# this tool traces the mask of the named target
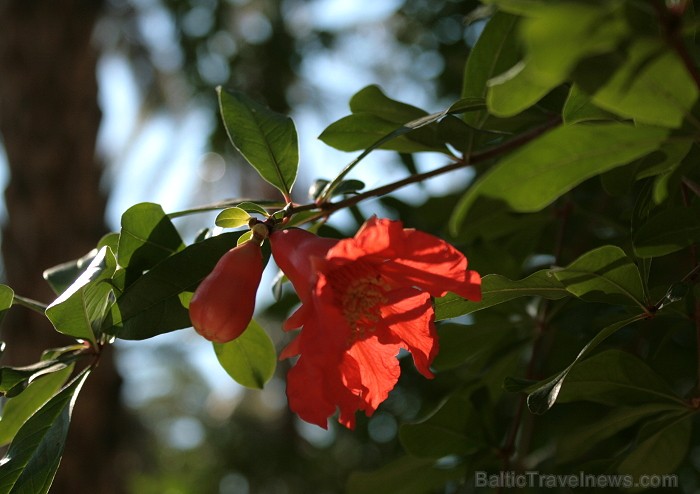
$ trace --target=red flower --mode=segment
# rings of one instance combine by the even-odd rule
[[[413,229],[404,229],[401,222],[372,218],[366,222],[353,238],[338,241],[319,237],[303,230],[291,229],[274,232],[270,237],[274,259],[293,284],[303,304],[285,323],[286,331],[304,326],[302,332],[282,353],[281,358],[301,355],[288,375],[287,393],[291,409],[303,420],[327,428],[327,418],[340,409],[339,422],[350,428],[354,427],[356,410],[363,410],[369,417],[397,383],[400,372],[397,356],[401,348],[411,351],[417,370],[426,377],[433,378],[430,366],[438,351],[438,345],[431,297],[443,296],[449,291],[471,300],[481,300],[480,279],[478,273],[468,270],[465,256],[443,240]]]

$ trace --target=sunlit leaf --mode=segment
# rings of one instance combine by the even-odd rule
[[[253,234],[252,230],[249,230],[245,232],[237,239],[237,245],[240,245],[245,242],[253,238]]]
[[[262,389],[267,381],[273,376],[276,365],[276,353],[274,345],[263,328],[254,321],[251,321],[247,328],[238,338],[226,343],[213,343],[214,349],[220,364],[233,379],[240,384],[249,388]]]
[[[513,281],[500,275],[487,275],[482,278],[482,300],[478,302],[469,301],[453,294],[435,299],[435,316],[436,320],[448,319],[467,314],[509,301],[519,297],[532,296],[537,296],[549,299],[559,299],[565,297],[568,293],[562,284],[547,270],[541,270],[521,280]]]
[[[107,281],[114,275],[116,268],[116,261],[112,252],[108,247],[102,247],[85,271],[53,302],[46,308],[46,315],[52,323],[58,332],[94,343],[96,342],[96,334],[100,334],[100,329],[113,294],[111,285]]]
[[[22,493],[43,494],[48,492],[60,462],[68,431],[73,405],[82,386],[90,372],[86,369],[31,416],[18,431],[0,463],[0,494],[18,494]]]
[[[247,201],[239,203],[235,206],[241,209],[250,213],[258,213],[264,216],[269,216],[267,210],[262,206],[256,203],[251,202]]]
[[[15,367],[10,366],[0,367],[0,394],[4,395],[10,398],[16,396],[26,388],[28,381],[39,376],[59,371],[66,367],[66,364],[52,359],[46,359],[27,366]]]
[[[273,111],[238,91],[228,91],[218,87],[217,91],[219,96],[220,110],[228,135],[233,145],[258,172],[262,178],[281,191],[285,198],[289,198],[297,173],[299,157],[297,135],[294,123],[290,117]]]
[[[639,127],[618,123],[605,123],[601,124],[566,125],[553,130],[502,159],[469,188],[456,207],[450,222],[451,229],[455,234],[460,230],[470,207],[478,197],[483,196],[502,201],[516,211],[531,212],[540,210],[574,187],[587,179],[627,163],[658,148],[666,137],[668,131],[660,128]]]
[[[520,32],[526,57],[507,71],[490,80],[487,101],[490,111],[495,115],[503,117],[513,116],[535,104],[555,87],[565,82],[580,60],[614,50],[627,33],[627,27],[619,4],[613,2],[607,7],[577,3],[554,4],[521,21]]]
[[[223,228],[237,228],[244,225],[247,225],[251,217],[245,210],[239,207],[231,207],[220,212],[217,216],[215,222],[216,225]]]
[[[486,99],[489,111],[493,115],[500,117],[512,117],[534,105],[552,90],[555,85],[538,82],[532,72],[531,66],[521,61],[502,74],[488,81],[488,91]]]
[[[629,48],[623,64],[608,83],[593,95],[593,102],[602,108],[621,116],[634,119],[640,123],[678,128],[698,98],[698,88],[675,53],[666,49],[666,44],[662,40],[640,39],[633,43]]]
[[[47,269],[43,272],[43,276],[56,294],[59,295],[67,289],[84,271],[97,255],[98,249],[93,249],[84,256],[76,260],[66,262]]]
[[[0,447],[8,444],[28,418],[40,408],[57,392],[70,376],[74,367],[70,365],[54,372],[50,373],[32,381],[21,394],[9,400],[4,404],[0,421]]]
[[[0,284],[0,322],[7,311],[12,307],[14,299],[14,291],[9,286]],[[3,353],[0,351],[0,355]]]

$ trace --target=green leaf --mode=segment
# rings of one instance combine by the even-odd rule
[[[471,98],[460,100],[447,109],[433,114],[428,114],[422,110],[387,98],[376,86],[370,86],[355,94],[350,104],[353,114],[336,122],[327,128],[319,137],[323,142],[339,149],[348,151],[364,149],[362,153],[347,165],[326,187],[319,195],[320,200],[325,200],[332,196],[335,190],[349,172],[362,160],[373,151],[380,148],[391,149],[406,153],[425,151],[443,152],[447,154],[452,154],[445,144],[445,140],[441,137],[439,127],[426,127],[453,113],[462,113],[468,111],[475,111],[483,108],[483,101],[479,98]],[[408,115],[412,115],[412,119],[407,121]]]
[[[598,107],[592,103],[592,96],[582,91],[578,85],[574,84],[571,88],[563,109],[562,115],[564,123],[571,125],[582,122],[600,120],[613,120],[614,116],[610,113]]]
[[[346,490],[347,494],[374,494],[383,492],[395,494],[424,494],[430,492],[441,492],[443,487],[450,481],[456,481],[465,475],[463,464],[449,468],[436,464],[436,460],[416,458],[409,456],[403,456],[374,471],[368,472],[355,472],[350,475]]]
[[[246,201],[236,204],[237,208],[241,209],[250,213],[258,213],[266,217],[270,216],[269,215],[266,209],[262,206],[256,203]]]
[[[600,123],[602,124],[567,125],[554,129],[502,159],[470,187],[457,206],[450,221],[451,231],[456,234],[464,223],[469,209],[478,197],[483,196],[503,201],[516,211],[527,212],[539,211],[570,190],[587,179],[636,159],[658,148],[667,136],[668,131],[660,128],[639,127],[618,123]]]
[[[363,112],[346,116],[328,126],[318,138],[326,144],[342,151],[372,150],[377,149],[393,150],[404,153],[429,152],[448,152],[435,129],[426,129],[422,132],[416,131],[415,135],[407,135],[420,127],[416,123],[421,124],[423,120],[408,120],[400,123],[390,121],[371,113]],[[437,117],[428,123],[439,120]],[[440,118],[445,115],[440,114]]]
[[[140,340],[190,326],[189,314],[179,295],[184,292],[193,292],[201,281],[210,273],[222,255],[236,245],[240,232],[229,232],[193,244],[167,258],[139,278],[120,295],[108,314],[102,328],[104,332],[123,339]]]
[[[356,193],[364,188],[365,184],[361,181],[353,179],[340,181],[333,191],[332,197],[348,194]],[[330,181],[323,179],[317,179],[311,186],[309,190],[309,197],[314,200],[318,199]]]
[[[682,249],[700,241],[700,218],[698,208],[687,208],[680,207],[667,209],[652,217],[640,226],[634,235],[633,239],[635,255],[644,258],[663,256]]]
[[[469,301],[453,294],[435,299],[435,317],[437,321],[457,317],[509,301],[519,297],[532,296],[537,296],[552,300],[559,299],[567,296],[567,292],[563,285],[551,274],[550,270],[541,270],[521,280],[513,281],[498,274],[483,276],[482,281],[482,300],[478,302]]]
[[[453,454],[464,456],[473,453],[486,446],[483,429],[479,415],[469,398],[462,393],[458,393],[451,396],[432,414],[423,421],[413,424],[405,424],[400,427],[399,437],[404,448],[408,453],[416,457],[437,459]]]
[[[487,81],[495,76],[501,74],[517,63],[519,58],[518,41],[516,35],[517,17],[501,12],[496,12],[487,24],[470,53],[465,68],[462,92],[462,97],[468,98],[473,97],[485,98],[487,94]],[[488,117],[488,112],[481,111],[463,115],[465,122],[476,128],[481,128]]]
[[[532,69],[526,63],[521,61],[504,73],[489,80],[486,101],[490,113],[499,117],[512,117],[531,107],[551,91],[555,85],[541,83],[537,81]]]
[[[9,443],[26,420],[39,409],[57,392],[70,376],[73,370],[73,365],[69,365],[60,370],[44,375],[32,381],[26,389],[18,396],[10,399],[4,404],[0,421],[0,447]]]
[[[217,216],[215,222],[216,225],[223,228],[237,228],[244,225],[247,225],[251,217],[246,211],[239,207],[232,207],[222,210]]]
[[[589,423],[584,427],[577,428],[569,434],[565,435],[559,443],[557,450],[557,461],[567,461],[578,458],[601,442],[630,427],[642,420],[647,419],[673,408],[667,403],[649,403],[640,405],[617,407],[612,410],[594,423]]]
[[[264,329],[252,319],[247,328],[238,338],[226,343],[213,343],[214,349],[220,364],[233,379],[240,384],[249,388],[262,389],[267,381],[272,378],[276,365],[276,353],[274,345]]]
[[[17,367],[8,366],[4,367],[0,367],[0,393],[10,398],[16,396],[24,390],[28,381],[45,374],[58,371],[66,367],[65,364],[53,359],[46,359],[27,366]]]
[[[63,292],[84,272],[87,267],[93,260],[97,254],[98,249],[93,249],[84,256],[76,260],[66,262],[47,269],[43,272],[43,276],[55,293],[59,295]]]
[[[22,493],[43,494],[48,492],[58,467],[63,451],[68,430],[73,406],[81,387],[90,372],[87,368],[28,419],[16,434],[5,456],[0,462],[0,494],[18,494]]]
[[[531,412],[537,414],[543,414],[553,406],[559,395],[562,386],[569,373],[580,360],[594,349],[607,338],[621,329],[643,318],[643,315],[637,315],[630,318],[614,323],[600,331],[593,339],[586,344],[569,366],[559,373],[552,377],[536,384],[532,386],[528,389],[527,405]]]
[[[96,343],[96,334],[100,334],[100,329],[113,294],[112,286],[107,282],[114,275],[116,268],[116,261],[110,248],[105,246],[101,248],[86,270],[53,302],[46,309],[46,315],[58,332],[80,339]]]
[[[615,49],[627,34],[628,28],[621,2],[609,2],[603,5],[567,2],[551,5],[537,14],[522,21],[521,33],[526,53],[526,64],[530,67],[536,82],[553,87],[565,81],[578,62],[585,58],[610,52]]]
[[[7,310],[8,310],[12,307],[14,300],[14,291],[10,287],[6,285],[0,284],[0,322],[2,320]],[[2,352],[0,349],[0,356]]]
[[[660,147],[659,153],[655,152],[642,159],[639,164],[635,178],[638,180],[649,177],[653,177],[673,172],[690,152],[692,148],[693,143],[691,139],[674,137],[674,140],[669,140]],[[655,155],[660,154],[660,156]]]
[[[370,85],[362,89],[352,96],[349,103],[350,109],[352,113],[367,113],[375,115],[389,122],[402,125],[407,122],[418,119],[427,115],[427,112],[414,106],[394,100],[386,96],[380,88],[376,85]]]
[[[96,248],[95,252],[102,247],[107,246],[114,252],[118,251],[119,240],[120,236],[119,232],[111,232],[104,235],[99,241]]]
[[[217,90],[219,96],[220,110],[228,135],[233,145],[258,172],[262,178],[275,187],[288,199],[297,175],[299,156],[296,130],[292,119],[285,115],[275,112],[237,91],[225,91],[220,86]]]
[[[681,61],[674,52],[667,49],[667,45],[661,39],[638,39],[630,47],[622,65],[608,83],[594,94],[592,102],[604,109],[626,118],[631,118],[640,123],[675,128],[680,127],[685,117],[690,111],[698,97],[698,89]]]
[[[438,327],[438,331],[440,346],[440,351],[431,366],[438,372],[466,365],[479,371],[485,365],[496,356],[502,356],[502,347],[511,346],[517,342],[517,336],[512,327],[495,327],[490,324],[480,324],[470,325],[443,324]]]
[[[537,15],[551,6],[552,4],[551,0],[483,0],[483,3],[488,4],[492,4],[498,7],[498,9],[512,14],[516,14],[522,16],[532,16]]]
[[[487,101],[489,108],[494,115],[505,117],[513,116],[533,105],[553,89],[564,82],[579,62],[585,58],[606,53],[615,49],[627,33],[627,28],[619,2],[613,2],[606,6],[567,2],[563,4],[554,4],[521,21],[520,33],[526,54],[524,59],[506,72],[490,80]]]
[[[121,219],[121,228],[116,255],[120,266],[126,269],[127,273],[126,286],[130,284],[144,272],[175,252],[181,250],[184,246],[181,237],[160,205],[152,203],[141,203],[133,206],[123,213]]]
[[[626,352],[618,350],[607,350],[591,357],[581,362],[570,371],[558,398],[560,402],[581,401],[589,401],[614,406],[628,405],[664,401],[674,403],[677,408],[686,409],[683,401],[675,395],[666,382],[640,359]]]
[[[640,431],[635,448],[622,460],[617,469],[619,473],[631,475],[635,478],[639,478],[643,475],[658,474],[665,474],[674,472],[686,456],[691,439],[693,411],[676,412],[668,412],[662,417],[644,425]]]
[[[586,301],[625,305],[637,305],[647,312],[644,298],[644,290],[640,273],[637,267],[626,255],[623,250],[616,246],[606,245],[590,251],[584,254],[565,268],[552,270],[553,275],[560,281],[569,292]]]

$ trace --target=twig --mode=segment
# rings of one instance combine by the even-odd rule
[[[550,129],[561,123],[561,117],[557,116],[541,126],[501,144],[477,153],[445,166],[426,172],[409,176],[401,180],[355,195],[334,203],[324,202],[288,207],[285,218],[305,211],[322,210],[317,217],[327,216],[338,210],[353,206],[366,199],[373,197],[378,197],[389,193],[408,185],[419,182],[469,166],[484,162],[518,148],[536,138]],[[312,221],[318,218],[313,216],[306,221]]]
[[[19,305],[30,309],[41,314],[44,314],[48,306],[48,305],[38,301],[28,298],[20,296],[15,294],[13,298],[13,305]]]
[[[681,36],[682,29],[682,15],[686,5],[684,2],[681,8],[672,10],[668,9],[661,0],[654,0],[653,5],[665,38],[670,47],[676,52],[684,65],[688,73],[694,81],[700,91],[700,73],[694,61],[690,55]]]

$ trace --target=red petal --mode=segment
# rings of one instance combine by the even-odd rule
[[[327,429],[327,419],[336,411],[336,404],[331,401],[325,392],[324,380],[328,378],[329,369],[320,368],[308,362],[307,356],[302,355],[294,367],[287,374],[287,395],[290,409],[294,412],[303,420]]]
[[[281,352],[278,358],[280,361],[289,358],[299,355],[301,353],[300,344],[300,336],[296,336]]]
[[[309,312],[307,309],[307,305],[303,303],[283,324],[283,330],[288,331],[296,329],[302,327],[305,321],[309,317]]]
[[[328,251],[327,259],[337,258],[345,260],[354,260],[363,257],[373,259],[382,260],[395,257],[397,246],[400,246],[402,235],[402,222],[394,221],[372,217],[359,229],[354,238],[344,239]]]
[[[477,272],[467,270],[467,260],[465,256],[451,245],[443,240],[423,232],[412,230],[404,230],[404,235],[400,250],[396,258],[389,260],[380,266],[381,272],[396,286],[415,286],[428,292],[433,296],[443,296],[449,291],[471,300],[481,300],[480,278]]]
[[[398,344],[388,344],[380,343],[376,335],[356,341],[347,352],[358,364],[362,386],[366,387],[366,391],[361,397],[365,405],[362,408],[368,416],[387,398],[388,394],[394,387],[400,375],[400,368],[397,358],[400,348]],[[342,372],[346,375],[346,362],[344,358]]]
[[[401,342],[401,346],[411,352],[417,370],[426,377],[432,379],[433,375],[429,368],[438,352],[438,347],[437,333],[433,322],[434,312],[429,294],[409,288],[405,288],[389,292],[389,302],[381,307],[382,321],[394,338]]]
[[[355,421],[354,414],[359,409],[364,409],[365,405],[361,398],[368,391],[361,381],[359,365],[351,356],[338,351],[333,345],[325,347],[326,339],[319,332],[320,327],[312,323],[304,329],[297,339],[300,343],[302,354],[296,364],[288,374],[287,381],[287,392],[290,409],[299,415],[301,419],[325,428],[327,418],[340,409],[339,421],[347,427],[353,428]]]
[[[339,240],[319,237],[302,229],[292,228],[287,230],[275,231],[269,237],[274,260],[281,270],[285,273],[292,283],[302,302],[306,301],[315,283],[315,271],[312,267],[313,258],[323,258],[331,247],[336,244]]]

